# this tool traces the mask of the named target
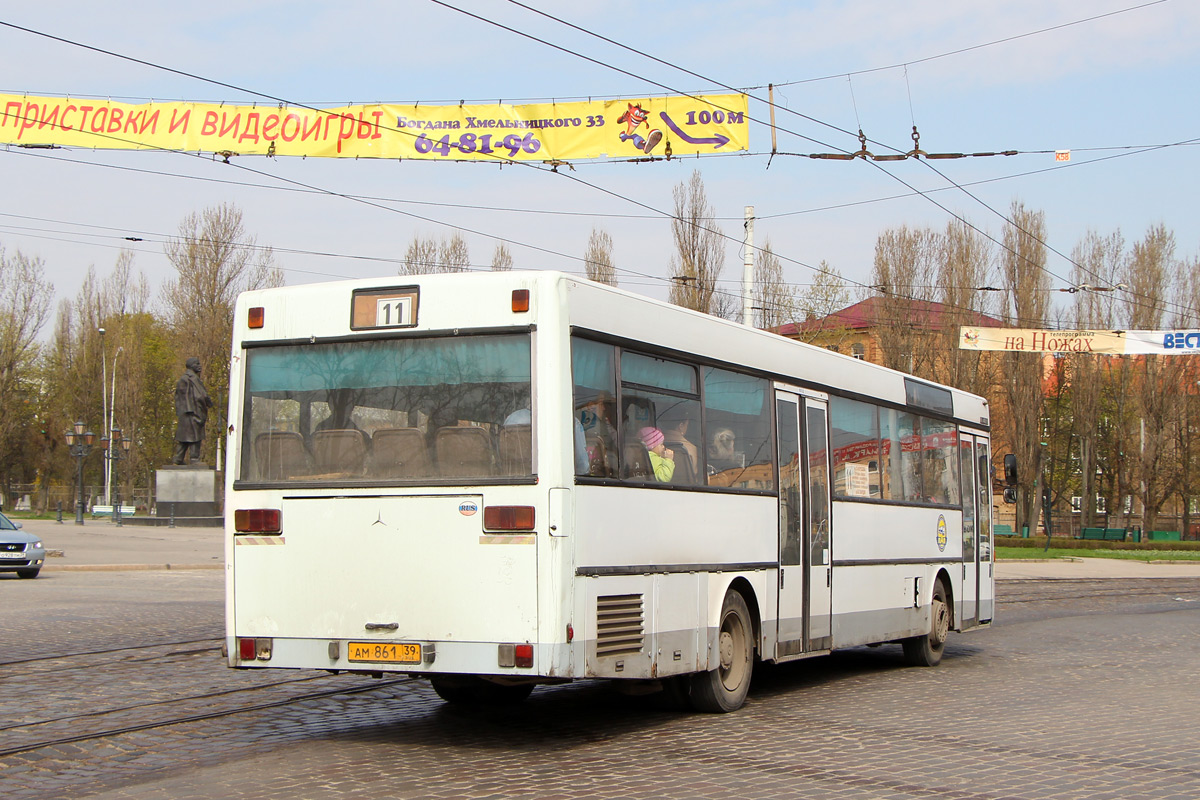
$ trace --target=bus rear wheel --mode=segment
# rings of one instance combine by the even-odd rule
[[[931,615],[930,632],[925,635],[902,640],[903,649],[906,662],[914,666],[932,667],[940,664],[950,629],[951,613],[943,583],[940,579],[935,582],[931,607]]]
[[[474,675],[439,675],[430,677],[431,683],[435,691],[441,699],[448,703],[456,705],[511,705],[521,702],[529,696],[533,688],[533,683],[519,684],[503,684],[490,681]]]
[[[753,670],[754,656],[754,634],[747,603],[739,592],[731,591],[726,596],[723,604],[718,633],[719,663],[718,668],[692,676],[691,703],[696,710],[713,713],[726,713],[736,710],[742,706],[747,695]]]

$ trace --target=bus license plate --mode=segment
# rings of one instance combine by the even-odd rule
[[[421,644],[410,643],[352,642],[348,642],[348,660],[352,662],[364,662],[417,664],[421,662]]]

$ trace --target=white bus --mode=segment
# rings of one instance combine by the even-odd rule
[[[451,703],[523,699],[535,684],[592,677],[642,681],[701,711],[731,711],[743,704],[756,660],[783,662],[864,644],[899,643],[910,663],[933,666],[941,659],[948,633],[989,624],[994,614],[988,407],[984,399],[819,348],[555,272],[497,272],[325,283],[248,292],[237,303],[231,370],[226,507],[227,663],[234,668],[303,668],[424,677]]]

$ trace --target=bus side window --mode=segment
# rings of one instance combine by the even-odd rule
[[[615,354],[612,346],[576,338],[572,342],[573,401],[574,405],[572,438],[574,448],[584,448],[582,453],[576,452],[574,458],[576,474],[600,478],[617,478],[617,437],[613,419],[616,407],[615,398]]]

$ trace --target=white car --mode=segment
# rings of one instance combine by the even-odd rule
[[[21,523],[14,523],[0,512],[0,572],[8,572],[15,571],[20,578],[36,578],[44,562],[46,553],[42,541],[35,536],[21,531]]]

